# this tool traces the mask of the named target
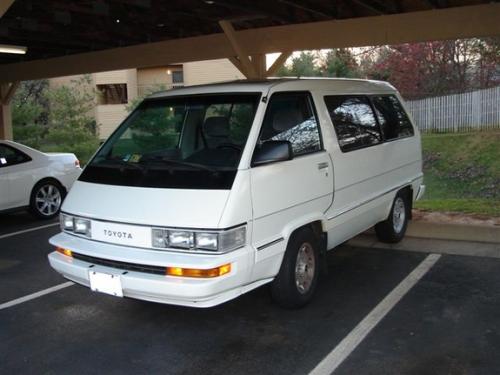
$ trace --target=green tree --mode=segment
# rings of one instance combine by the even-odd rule
[[[293,77],[313,77],[320,76],[321,72],[318,64],[317,63],[318,57],[316,52],[312,51],[304,51],[306,52],[301,52],[299,56],[293,57],[290,65],[288,66],[285,65],[277,71],[277,76],[286,77],[284,76]]]
[[[75,153],[82,163],[86,163],[97,148],[99,144],[99,140],[97,134],[97,125],[93,113],[95,106],[95,91],[91,85],[92,81],[90,76],[85,76],[77,80],[73,80],[69,86],[61,86],[48,90],[48,96],[49,104],[48,129],[43,141],[42,149],[46,151],[67,152]]]
[[[14,137],[17,141],[34,148],[40,148],[43,137],[47,130],[48,100],[47,101],[48,80],[38,80],[36,81],[25,81],[20,84],[12,101],[12,117]]]
[[[320,69],[319,67],[322,76],[331,77],[356,78],[360,76],[359,66],[350,49],[334,49],[327,52],[326,56],[322,59]]]

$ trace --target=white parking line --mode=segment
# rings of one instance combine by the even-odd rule
[[[70,281],[64,283],[33,293],[10,301],[2,304],[0,304],[0,310],[2,310],[40,297],[57,291],[68,287],[74,285],[74,283]]]
[[[53,224],[49,224],[36,227],[23,230],[6,234],[0,235],[0,239],[6,238],[17,235],[21,234],[38,230],[55,226],[59,225],[59,223],[51,223]]]
[[[364,339],[370,332],[402,298],[433,266],[439,259],[442,256],[438,254],[429,254],[422,262],[367,315],[312,371],[308,375],[318,375],[331,374],[352,352]]]

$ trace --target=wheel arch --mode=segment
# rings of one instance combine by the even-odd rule
[[[63,189],[63,193],[66,194],[67,194],[67,190],[63,183],[55,177],[51,176],[46,176],[48,177],[44,177],[35,182],[32,188],[31,193],[32,194],[35,188],[42,183],[47,182],[54,182],[58,184]]]

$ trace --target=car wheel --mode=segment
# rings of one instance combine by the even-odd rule
[[[408,193],[404,191],[399,191],[393,202],[388,218],[384,221],[376,224],[375,229],[378,239],[383,242],[390,243],[396,243],[402,240],[406,231],[410,214],[410,205],[408,199]]]
[[[290,308],[298,308],[303,306],[311,300],[317,284],[320,269],[319,260],[319,243],[317,238],[310,229],[302,229],[293,234],[290,239],[278,274],[271,285],[271,291],[273,300],[283,307]]]
[[[64,189],[58,182],[50,180],[39,182],[32,190],[30,201],[30,208],[32,213],[36,216],[43,219],[50,219],[55,217],[59,213],[64,197]]]

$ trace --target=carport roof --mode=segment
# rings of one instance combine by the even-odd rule
[[[359,0],[349,1],[309,0],[305,1],[293,0],[238,0],[173,0],[169,1],[153,0],[83,0],[79,1],[53,0],[36,1],[32,0],[16,0],[0,20],[0,38],[1,44],[28,46],[28,53],[24,55],[0,54],[0,64],[34,60],[146,43],[220,33],[219,20],[231,20],[236,30],[251,29],[272,26],[390,14],[402,13],[439,8],[490,3],[490,0]]]
[[[496,16],[500,13],[500,4],[487,0],[247,0],[82,0],[78,1],[56,0],[0,0],[0,44],[27,46],[27,55],[0,54],[0,81],[4,82],[97,71],[130,68],[234,56],[231,46],[221,31],[218,21],[225,20],[231,22],[241,43],[248,55],[295,50],[383,44],[410,41],[482,36],[500,33]]]

